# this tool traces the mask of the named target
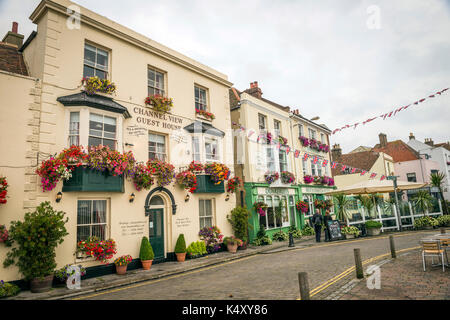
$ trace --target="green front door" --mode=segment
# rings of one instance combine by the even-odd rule
[[[164,258],[164,236],[163,211],[162,207],[157,209],[150,209],[149,220],[149,239],[153,249],[154,253],[154,259],[159,260]]]

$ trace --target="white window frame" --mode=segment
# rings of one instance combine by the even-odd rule
[[[208,88],[206,88],[197,84],[194,84],[194,105],[196,109],[204,110],[205,111],[209,111],[209,92]],[[203,101],[199,99],[196,98],[195,93],[198,88],[198,90],[200,94],[201,90],[205,91],[205,100]],[[200,108],[197,108],[197,104],[199,104],[202,106],[204,106],[204,109]]]
[[[167,97],[166,82],[167,73],[151,66],[148,66],[147,71],[147,94],[150,95],[150,88],[152,88],[154,92],[155,91],[159,91],[162,93],[156,93],[162,96]],[[158,74],[162,75],[162,88],[156,87],[156,74]],[[149,78],[150,74],[150,71],[153,71],[155,74],[155,79],[151,79]],[[150,80],[154,81],[155,86],[151,86],[150,84]]]
[[[198,161],[202,163],[222,162],[222,138],[214,135],[197,133],[192,135],[191,136],[191,146],[192,160]],[[217,143],[217,159],[213,160],[214,159],[207,159],[206,156],[206,146],[205,144],[207,140],[215,140]],[[198,140],[199,144],[199,153],[194,153],[194,140]],[[197,154],[198,154],[200,159],[196,159],[193,157]]]
[[[168,142],[167,135],[158,133],[152,131],[148,131],[148,144],[147,142],[148,147],[148,151],[147,156],[148,154],[148,158],[150,161],[150,137],[151,133],[153,135],[160,136],[164,137],[164,154],[163,152],[164,159],[162,159],[164,161],[168,161],[168,156],[167,152],[168,148]],[[158,152],[157,147],[157,145],[154,153],[157,155],[156,159],[161,159],[157,157],[160,155],[163,153]]]
[[[101,133],[101,137],[93,135],[90,132],[91,128],[89,128],[88,139],[88,145],[89,143],[89,139],[92,137],[97,139],[114,141],[114,150],[118,149],[117,148],[117,129],[118,131],[117,124],[117,118],[114,116],[110,116],[100,113],[94,112],[90,112],[89,119],[90,122],[91,120],[91,115],[94,115],[102,117],[102,124],[105,125],[105,117],[116,120],[115,121],[115,125],[116,129],[114,138],[109,137],[105,137],[105,132],[104,127],[102,128]],[[100,131],[98,130],[94,129],[96,130],[94,131]]]
[[[214,226],[215,224],[215,199],[213,198],[199,198],[198,202],[199,206],[198,212],[199,222],[199,230],[205,227],[205,224],[202,228],[201,223],[202,219],[211,218],[211,226]],[[210,201],[211,203],[211,215],[209,216],[203,215],[205,216],[200,216],[200,211],[202,200],[204,205],[206,201]],[[203,206],[204,213],[206,213],[206,205]]]
[[[308,130],[309,138],[312,139],[317,140],[316,137],[316,131],[310,128],[308,128]]]
[[[79,144],[86,149],[88,148],[89,134],[89,129],[90,113],[93,113],[106,116],[116,118],[116,140],[117,146],[116,150],[119,152],[123,152],[123,116],[119,114],[111,112],[93,108],[85,106],[81,106],[77,107],[65,107],[65,114],[65,146],[70,147],[69,143],[70,127],[70,112],[79,112],[80,116],[79,133]]]
[[[291,224],[290,214],[289,195],[268,194],[266,195],[258,195],[257,201],[263,201],[264,203],[268,203],[267,199],[270,197],[272,206],[274,222],[274,227],[269,228],[268,213],[268,208],[266,211],[266,215],[262,217],[264,218],[266,222],[265,230],[272,230],[285,227],[289,227]],[[284,211],[285,215],[284,216],[287,217],[287,221],[283,221],[283,215],[282,213],[282,217],[281,226],[277,226],[276,222],[275,209],[274,202],[275,204],[275,197],[278,197],[281,204],[283,198],[286,202],[285,203]],[[260,220],[258,220],[258,224],[260,225]]]
[[[86,41],[84,42],[83,51],[83,68],[82,73],[84,78],[84,66],[86,65],[94,69],[94,77],[95,75],[95,70],[99,70],[105,72],[107,76],[103,79],[110,79],[110,74],[111,54],[111,50],[103,47],[99,45]],[[86,63],[85,55],[84,52],[86,49],[86,45],[90,46],[96,49],[95,52],[96,61],[93,65],[89,63]],[[98,50],[100,50],[107,53],[107,59],[108,59],[107,63],[106,68],[101,65],[97,64],[97,54]]]
[[[302,124],[299,124],[299,136],[304,136],[304,129]]]

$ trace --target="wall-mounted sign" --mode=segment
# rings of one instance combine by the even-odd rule
[[[124,236],[143,236],[146,226],[147,221],[131,221],[129,222],[119,222],[119,225],[121,229],[121,235]]]
[[[140,136],[144,136],[148,134],[148,129],[144,127],[139,127],[136,125],[131,125],[133,126],[128,126],[126,129],[128,133],[130,136],[134,136],[138,137]]]
[[[303,188],[302,189],[302,193],[315,194],[323,194],[331,191],[330,189],[322,188],[313,188],[305,187]]]
[[[183,119],[177,116],[168,114],[162,113],[148,109],[135,106],[132,111],[136,114],[136,123],[141,124],[154,128],[159,128],[173,130],[177,130],[182,129]]]
[[[184,217],[186,218],[177,218],[175,221],[175,225],[178,227],[189,227],[191,224],[192,223],[190,218],[188,217]]]

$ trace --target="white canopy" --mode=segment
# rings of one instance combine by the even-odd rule
[[[385,193],[394,192],[394,188],[393,181],[389,180],[381,180],[383,181],[378,180],[368,180],[361,182],[345,187],[336,189],[336,190],[326,193],[326,195],[329,195],[341,193],[349,195],[350,194],[360,194],[381,193]],[[427,183],[421,183],[402,181],[397,181],[397,190],[405,190],[416,189],[424,187],[428,185]]]

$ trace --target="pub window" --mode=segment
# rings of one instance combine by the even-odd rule
[[[312,159],[311,162],[311,175],[315,176],[316,174],[316,163],[315,165]]]
[[[84,50],[84,58],[83,77],[89,77],[96,76],[102,79],[107,79],[108,75],[108,65],[109,53],[106,51],[86,43]]]
[[[322,133],[320,134],[321,138],[321,143],[325,144],[325,135]]]
[[[148,95],[158,95],[165,96],[164,81],[165,80],[164,73],[158,71],[154,69],[149,68],[148,71]]]
[[[299,124],[299,136],[304,136],[304,132],[303,125]]]
[[[303,174],[304,176],[307,175],[308,170],[306,169],[308,169],[307,166],[307,160],[306,162],[303,158],[302,160],[302,164]]]
[[[200,87],[197,86],[196,85],[194,90],[195,92],[195,108],[201,110],[207,111],[207,94],[206,90]]]
[[[69,133],[69,146],[74,145],[78,146],[79,144],[80,146],[80,138],[79,134],[80,126],[80,112],[70,112]]]
[[[318,176],[322,176],[322,168],[320,164],[322,162],[320,162],[316,165],[317,171]]]
[[[89,237],[94,236],[98,237],[101,240],[105,240],[107,237],[106,231],[107,231],[107,200],[78,200],[77,205],[77,242],[85,240]]]
[[[89,124],[89,138],[88,147],[101,145],[108,146],[113,150],[116,150],[116,128],[117,130],[116,118],[111,117],[93,113],[90,113]]]
[[[212,199],[208,199],[206,200],[199,200],[199,209],[200,229],[201,229],[205,227],[212,227],[213,225],[213,216],[212,203]]]
[[[154,133],[149,133],[149,159],[156,159],[164,161],[166,160],[166,154],[165,137],[164,135],[152,134]]]

